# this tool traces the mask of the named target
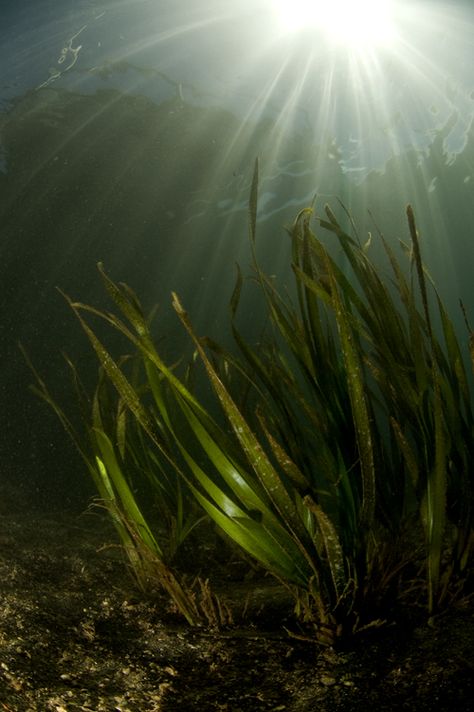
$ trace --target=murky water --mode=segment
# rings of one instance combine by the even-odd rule
[[[474,9],[470,2],[399,3],[393,15],[397,23],[387,46],[366,35],[362,46],[330,39],[316,22],[296,23],[291,34],[282,29],[270,0],[181,2],[128,0],[120,3],[84,1],[15,2],[3,0],[0,51],[0,229],[0,352],[2,356],[0,454],[6,476],[23,478],[48,496],[81,497],[82,486],[64,474],[65,462],[75,461],[59,425],[27,391],[30,376],[16,345],[21,341],[41,370],[62,390],[66,372],[60,350],[95,368],[88,346],[57,288],[85,302],[107,304],[94,266],[100,259],[113,276],[133,286],[146,306],[162,304],[156,325],[171,355],[181,354],[185,339],[169,306],[171,289],[178,292],[201,332],[227,340],[227,305],[235,278],[235,261],[249,272],[247,204],[255,157],[260,159],[258,247],[263,266],[285,283],[291,281],[285,225],[317,195],[316,212],[328,201],[337,212],[340,198],[356,217],[362,237],[375,230],[368,208],[382,231],[394,240],[408,237],[403,208],[411,201],[418,219],[425,260],[461,331],[463,326],[457,300],[461,296],[474,322],[473,268],[474,264],[474,164],[472,48]],[[259,332],[259,312],[251,290],[240,308],[250,336]]]

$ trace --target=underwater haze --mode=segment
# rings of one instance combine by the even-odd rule
[[[57,287],[72,298],[109,309],[95,265],[101,260],[112,279],[130,284],[147,308],[160,304],[155,324],[166,352],[174,359],[191,349],[170,305],[170,291],[178,292],[198,331],[226,343],[229,337],[228,310],[238,263],[245,275],[249,273],[248,202],[255,158],[260,165],[257,241],[260,264],[283,284],[291,285],[290,242],[284,228],[315,198],[315,212],[320,215],[326,202],[347,223],[340,200],[355,219],[362,239],[379,228],[396,247],[398,239],[409,240],[404,207],[411,202],[416,215],[424,261],[455,323],[462,345],[468,340],[458,298],[474,323],[474,6],[471,0],[443,0],[329,3],[267,0],[2,0],[0,7],[0,439],[1,476],[41,506],[83,507],[91,490],[81,462],[53,413],[28,390],[32,375],[19,348],[20,342],[43,379],[54,386],[56,394],[69,393],[70,376],[62,352],[67,353],[93,383],[98,366],[76,319]],[[262,327],[261,314],[249,291],[241,304],[246,335],[256,340]]]

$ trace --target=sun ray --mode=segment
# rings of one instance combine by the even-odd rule
[[[274,5],[282,31],[289,33],[310,28],[319,29],[331,43],[354,47],[362,47],[366,45],[389,45],[395,34],[393,1],[389,0],[333,0],[329,3],[325,0],[274,0]]]

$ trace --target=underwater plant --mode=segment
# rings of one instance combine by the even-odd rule
[[[195,394],[189,376],[163,361],[136,294],[126,285],[115,283],[99,264],[99,273],[118,313],[103,312],[80,302],[68,300],[95,350],[104,373],[117,392],[115,439],[107,435],[109,413],[102,383],[94,401],[91,432],[96,460],[89,466],[103,500],[120,525],[138,549],[132,567],[151,556],[163,562],[162,552],[135,502],[122,463],[125,450],[137,464],[146,457],[154,487],[166,490],[169,479],[193,497],[222,531],[290,590],[301,627],[296,634],[327,643],[388,620],[400,601],[424,601],[430,617],[461,593],[468,577],[474,541],[473,500],[474,417],[466,357],[441,300],[424,267],[412,207],[407,208],[410,262],[407,277],[392,247],[379,232],[378,237],[386,255],[390,278],[382,279],[379,266],[370,257],[370,239],[363,245],[352,222],[353,235],[346,233],[330,208],[316,222],[342,249],[347,264],[345,270],[311,228],[315,209],[303,208],[289,229],[296,299],[281,294],[256,259],[258,171],[256,163],[249,204],[253,275],[265,303],[268,323],[258,347],[248,342],[238,328],[239,304],[244,281],[239,269],[230,304],[230,322],[238,352],[232,353],[211,340],[199,337],[177,294],[171,303],[191,341],[223,417],[216,417]],[[142,386],[126,372],[126,362],[113,357],[87,321],[92,313],[128,339],[141,363]],[[469,332],[470,358],[474,367],[473,332]],[[435,331],[434,320],[440,323],[440,336]],[[126,417],[134,426],[123,428]]]
[[[78,430],[54,397],[22,348],[25,357],[36,378],[36,385],[31,389],[54,410],[78,450],[97,489],[98,497],[93,504],[107,509],[129,562],[131,572],[141,590],[148,593],[158,586],[167,592],[176,610],[193,626],[209,620],[204,608],[213,603],[211,592],[199,580],[190,586],[175,571],[173,561],[184,540],[203,519],[203,514],[185,490],[185,484],[153,451],[144,438],[142,429],[131,415],[116,390],[112,389],[101,367],[96,388],[91,398],[81,382],[75,365],[66,357],[72,376],[82,421],[82,432]],[[121,368],[130,360],[125,358]]]

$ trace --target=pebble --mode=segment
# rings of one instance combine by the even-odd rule
[[[323,675],[320,679],[321,684],[328,687],[336,684],[336,679],[333,677],[327,675]]]

